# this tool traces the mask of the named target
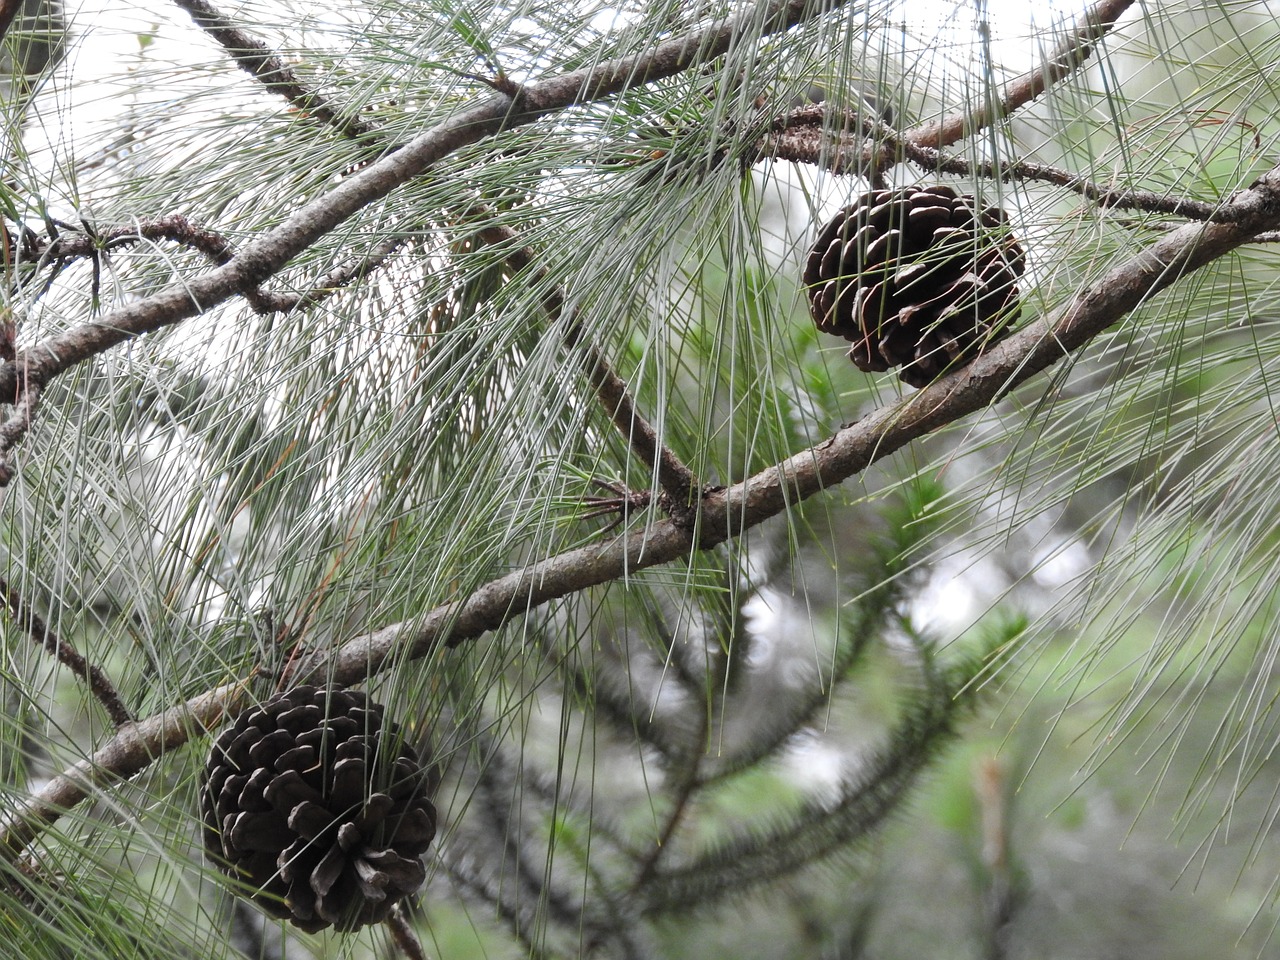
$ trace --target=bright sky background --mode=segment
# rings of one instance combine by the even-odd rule
[[[76,80],[58,94],[63,106],[74,106],[77,125],[91,124],[96,116],[105,119],[122,96],[142,97],[134,83],[126,94],[117,87],[101,89],[87,80],[130,72],[144,52],[151,70],[159,63],[201,65],[221,57],[180,8],[167,0],[83,0],[65,5],[72,22],[73,41],[65,67]],[[1043,37],[1045,28],[1077,16],[1093,0],[901,0],[897,10],[917,41],[939,54],[930,69],[934,73],[970,69],[969,57],[977,50],[974,41],[980,24],[989,24],[991,53],[995,61],[1015,71],[1028,68],[1037,51],[1030,39],[1034,23]],[[234,19],[241,4],[238,0],[220,0],[216,5]],[[262,16],[265,4],[253,1],[247,23]],[[964,53],[955,63],[948,64],[947,51]],[[50,129],[49,141],[66,138]],[[166,91],[156,90],[156,97],[163,100]]]
[[[82,0],[65,5],[72,22],[72,42],[62,68],[62,78],[46,90],[46,102],[25,132],[26,146],[36,166],[59,165],[71,149],[81,164],[121,149],[120,111],[127,108],[173,119],[172,101],[178,88],[208,87],[207,67],[223,63],[223,55],[172,0]],[[1038,49],[1054,43],[1053,26],[1076,17],[1092,0],[901,0],[894,13],[908,28],[913,43],[932,59],[925,71],[936,80],[951,76],[964,90],[981,69],[982,46],[975,42],[980,24],[989,23],[991,60],[1010,71],[1019,72],[1033,65]],[[216,6],[234,19],[243,5],[247,22],[259,21],[272,7],[271,0],[217,0]],[[128,75],[146,69],[157,82],[138,85]],[[307,22],[324,30],[324,13],[309,17]],[[74,202],[91,207],[95,198],[81,195]],[[330,9],[332,18],[345,18],[342,5]],[[62,191],[50,183],[49,196],[54,200]],[[131,136],[145,136],[144,130],[124,131]],[[1039,45],[1030,40],[1039,31]]]

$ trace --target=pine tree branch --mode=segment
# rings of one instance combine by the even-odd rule
[[[198,252],[215,265],[222,266],[233,259],[235,252],[232,242],[219,232],[199,225],[180,214],[169,214],[124,225],[97,227],[81,232],[61,231],[52,236],[42,236],[29,230],[24,232],[19,252],[21,260],[32,265],[37,272],[45,265],[53,264],[53,276],[75,260],[96,259],[109,252],[146,241],[169,241]],[[380,242],[368,253],[335,267],[311,289],[301,294],[280,294],[255,288],[243,291],[246,300],[256,313],[287,312],[313,305],[385,263],[409,238],[402,233]]]
[[[430,960],[416,932],[408,920],[404,904],[402,903],[392,909],[385,922],[396,946],[408,960]]]
[[[546,602],[721,543],[862,470],[910,442],[987,405],[1081,347],[1151,296],[1264,232],[1280,228],[1280,171],[1277,167],[1230,201],[1234,223],[1186,224],[1113,269],[1053,313],[989,349],[967,366],[847,427],[820,444],[705,499],[697,537],[669,519],[605,543],[565,552],[490,582],[465,599],[440,607],[413,623],[393,625],[319,655],[287,681],[326,675],[338,683],[355,683],[407,656],[424,656],[442,643],[452,647],[492,630]],[[246,278],[263,279],[295,252],[304,248],[321,225],[371,194],[385,191],[457,146],[504,126],[497,109],[511,107],[510,98],[490,97],[481,105],[423,135],[402,153],[375,164],[327,196],[328,203],[311,204],[214,273],[114,312],[113,321],[58,337],[30,351],[43,373],[65,369],[103,348],[100,330],[114,342],[179,319],[230,295]],[[122,729],[95,752],[50,781],[0,822],[0,855],[15,856],[65,812],[110,783],[137,775],[163,751],[174,749],[246,701],[244,684],[233,682]],[[604,95],[687,66],[692,55],[683,37],[651,62],[619,61],[533,86],[540,94],[526,110],[549,110],[584,95]],[[703,52],[731,42],[740,19],[715,27]],[[11,363],[0,380],[0,394],[12,395],[18,374]],[[785,7],[798,15],[799,3]]]
[[[1100,0],[1082,16],[1082,23],[1057,46],[1038,66],[1015,78],[1006,85],[1004,96],[997,101],[946,115],[939,120],[914,127],[902,133],[903,139],[925,147],[943,147],[972,135],[1001,121],[1063,79],[1074,73],[1091,55],[1096,45],[1115,25],[1118,20],[1133,4],[1134,0]]]
[[[744,158],[744,162],[753,163],[766,159],[778,159],[817,166],[835,175],[875,178],[895,157],[885,141],[889,131],[882,121],[848,110],[833,115],[833,108],[827,103],[798,107],[771,128]]]
[[[676,831],[684,820],[694,794],[703,783],[701,776],[702,746],[700,738],[694,741],[694,747],[688,751],[672,789],[672,804],[651,847],[638,864],[635,876],[630,885],[630,891],[633,895],[641,892],[658,870],[661,860],[670,847]],[[705,737],[708,721],[708,711],[704,705],[700,712],[700,734]]]
[[[248,701],[249,690],[245,683],[238,681],[208,691],[141,721],[127,723],[98,749],[50,780],[26,801],[0,816],[0,859],[15,860],[36,837],[81,802],[147,768],[165,752],[182,746],[192,737],[216,726],[224,714],[238,712]]]
[[[547,602],[719,544],[788,509],[790,505],[836,485],[911,442],[989,404],[1078,349],[1150,297],[1195,270],[1246,243],[1258,232],[1280,228],[1280,169],[1276,167],[1231,202],[1237,219],[1232,223],[1187,224],[1116,267],[1052,314],[993,346],[966,367],[945,376],[911,396],[885,406],[810,449],[705,499],[697,537],[670,519],[605,543],[567,551],[487,583],[463,600],[437,608],[418,621],[393,625],[318,655],[283,681],[291,683],[322,677],[341,684],[363,682],[389,664],[427,655],[442,642],[451,648],[498,627]],[[5,818],[0,828],[0,854],[16,855],[42,831],[95,790],[144,770],[163,750],[176,748],[244,701],[244,684],[233,682],[138,723],[129,724],[93,754],[54,779]]]
[[[646,888],[635,892],[644,899],[645,914],[686,913],[698,905],[742,894],[757,884],[774,881],[816,861],[836,853],[867,834],[900,806],[901,797],[943,745],[955,738],[957,722],[972,702],[961,695],[981,669],[981,658],[939,672],[929,653],[925,653],[924,674],[926,690],[909,706],[882,749],[863,763],[857,776],[843,784],[836,802],[810,802],[805,810],[790,819],[759,830],[743,832],[717,844],[684,865],[658,873]]]
[[[551,283],[546,268],[538,265],[535,251],[520,242],[520,237],[509,227],[492,225],[480,228],[479,235],[489,243],[506,250],[507,262],[518,272],[526,273],[533,283],[546,288],[541,298],[544,311],[551,326],[565,321],[563,338],[569,350],[579,353],[585,374],[603,410],[640,460],[651,467],[656,483],[667,495],[665,503],[673,517],[691,525],[695,511],[692,506],[702,488],[694,474],[660,438],[653,426],[639,413],[627,384],[614,370],[598,347],[587,339],[580,315],[571,308],[565,317],[565,299],[563,290]]]
[[[130,722],[132,717],[108,677],[97,667],[91,664],[69,643],[57,635],[39,615],[35,613],[6,580],[0,578],[0,597],[12,617],[31,638],[64,665],[69,668],[103,706],[114,724],[118,727]]]
[[[1231,217],[1240,215],[1239,211],[1221,203],[1174,197],[1153,191],[1137,190],[1120,190],[1094,182],[1063,169],[1046,164],[1016,159],[1003,162],[973,161],[901,138],[898,142],[904,156],[922,167],[939,172],[1001,181],[1036,180],[1060,186],[1106,208],[1139,210],[1202,221],[1229,222]]]
[[[736,537],[795,503],[836,485],[907,444],[988,405],[1089,342],[1136,307],[1190,273],[1249,242],[1257,233],[1280,228],[1280,169],[1276,167],[1231,201],[1233,223],[1186,224],[1117,266],[1051,314],[991,347],[968,365],[846,427],[825,441],[726,489],[706,495],[696,535],[670,519],[605,543],[574,549],[533,564],[484,585],[464,599],[439,607],[414,622],[397,624],[350,641],[334,651],[321,651],[280,679],[287,684],[320,678],[345,685],[361,682],[390,665],[429,654],[441,643],[453,648],[559,597],[626,577],[639,570],[676,560]],[[244,685],[234,682],[120,730],[96,752],[52,780],[0,822],[0,856],[14,856],[60,816],[101,787],[143,771],[163,750],[176,748],[244,701]]]
[[[1083,25],[1065,38],[1037,67],[1010,81],[1000,102],[957,111],[937,120],[898,133],[882,118],[847,109],[834,125],[826,103],[804,104],[777,118],[755,148],[744,153],[743,162],[748,164],[767,157],[819,165],[833,174],[867,177],[880,189],[883,170],[904,156],[927,169],[999,179],[1042,179],[1068,188],[1105,206],[1124,206],[1205,220],[1221,217],[1221,206],[1188,200],[1179,200],[1144,191],[1114,191],[1049,166],[1022,161],[1011,163],[974,163],[945,154],[939,149],[996,124],[1077,71],[1092,54],[1094,48],[1132,4],[1134,0],[1100,0],[1082,16]]]
[[[1082,16],[1083,25],[1067,36],[1039,65],[1009,82],[1000,101],[956,111],[936,120],[897,133],[879,118],[867,117],[850,110],[836,135],[822,128],[824,104],[806,105],[796,108],[772,128],[759,147],[760,154],[821,164],[834,173],[876,177],[885,166],[896,161],[895,148],[906,144],[918,151],[936,150],[966,138],[1000,122],[1078,70],[1088,60],[1098,42],[1111,31],[1134,0],[1100,0]],[[856,148],[848,137],[848,130],[860,129]],[[874,136],[879,142],[865,143],[867,136]]]
[[[1239,213],[1219,202],[1203,201],[1144,190],[1120,190],[1088,179],[1056,166],[1014,158],[1000,161],[976,161],[910,141],[904,136],[881,128],[863,131],[865,135],[875,135],[878,142],[870,143],[866,137],[850,138],[848,122],[838,131],[829,130],[821,123],[792,125],[761,140],[756,155],[816,166],[838,175],[868,175],[879,152],[887,146],[894,155],[934,172],[1008,182],[1029,180],[1050,183],[1070,191],[1106,209],[1136,210],[1201,221],[1226,222]],[[839,119],[858,122],[858,115],[846,111]],[[806,113],[817,108],[805,108]]]
[[[52,263],[51,275],[45,286],[68,264],[81,259],[91,259],[97,269],[99,258],[113,250],[146,241],[170,241],[198,252],[215,264],[222,265],[233,259],[234,249],[230,241],[219,232],[199,226],[180,214],[172,214],[130,224],[100,229],[87,226],[82,232],[61,231],[47,238],[24,230],[19,251],[21,258],[33,264],[36,272]],[[245,299],[257,313],[288,312],[316,304],[381,266],[409,240],[401,235],[389,238],[375,245],[371,252],[334,267],[311,289],[299,294],[273,293],[256,287],[242,291]],[[30,431],[46,378],[33,376],[25,370],[11,416],[0,427],[0,487],[13,478],[7,455]],[[0,345],[11,347],[13,338],[0,333]]]
[[[1154,223],[1137,220],[1120,219],[1115,222],[1119,225],[1127,228],[1154,233],[1168,233],[1179,228],[1179,224],[1165,222],[1161,223]],[[1252,237],[1248,243],[1252,244],[1280,243],[1280,231],[1275,230],[1261,231]]]
[[[437,608],[414,625],[400,624],[350,642],[331,654],[321,654],[322,663],[300,671],[299,680],[329,673],[341,683],[357,683],[391,656],[424,656],[440,641],[453,647],[503,624],[540,604],[717,545],[784,511],[794,503],[837,484],[912,441],[987,405],[1079,348],[1136,307],[1182,277],[1250,241],[1254,234],[1280,226],[1280,170],[1279,166],[1230,202],[1232,223],[1187,224],[1115,268],[1054,313],[996,344],[965,368],[943,377],[911,396],[885,406],[814,447],[723,491],[710,492],[704,499],[697,538],[670,520],[607,542],[580,548],[532,565],[483,586],[466,599]]]
[[[825,14],[848,0],[817,7],[805,0],[764,0],[738,14],[658,44],[646,53],[619,58],[522,86],[515,92],[488,95],[404,145],[401,149],[369,165],[322,196],[302,206],[277,227],[248,243],[224,265],[121,307],[89,323],[52,336],[24,351],[15,361],[0,367],[0,396],[15,396],[22,382],[42,383],[71,367],[126,340],[170,326],[207,311],[233,297],[254,290],[335,227],[459,149],[502,132],[512,130],[580,103],[604,99],[712,61],[742,39],[754,42]]]
[[[232,20],[205,0],[174,0],[175,4],[188,13],[197,25],[224,48],[238,66],[270,91],[283,97],[302,114],[313,117],[356,141],[379,137],[378,131],[363,121],[355,112],[334,106],[329,98],[305,85],[290,67],[265,44],[234,24]]]
[[[778,751],[798,730],[815,723],[821,726],[819,712],[831,704],[834,690],[848,679],[874,641],[882,635],[884,625],[892,613],[893,604],[900,598],[899,581],[887,572],[877,586],[856,601],[858,609],[855,625],[850,628],[841,628],[842,639],[832,660],[829,685],[815,684],[808,690],[790,699],[785,708],[769,718],[769,722],[757,728],[757,733],[739,750],[719,758],[718,763],[701,773],[696,785],[700,788],[723,781],[755,766]]]

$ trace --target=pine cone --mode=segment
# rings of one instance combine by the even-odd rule
[[[200,793],[205,845],[213,861],[226,872],[254,889],[250,896],[266,911],[312,933],[331,925],[344,931],[383,920],[397,901],[417,890],[426,878],[421,857],[435,835],[436,811],[428,796],[434,787],[435,768],[423,768],[413,747],[404,742],[397,724],[384,719],[383,706],[370,702],[365,694],[336,687],[298,686],[243,713],[215,740]]]
[[[1008,229],[1007,215],[998,207],[979,208],[973,196],[959,196],[946,185],[869,192],[845,208],[823,227],[809,253],[803,276],[818,329],[851,340],[850,358],[862,371],[877,372],[901,365],[900,380],[921,388],[948,369],[968,361],[1005,334],[1019,312],[1017,282],[1026,268],[1023,250]]]

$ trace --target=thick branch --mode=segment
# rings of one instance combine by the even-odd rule
[[[485,585],[464,600],[438,608],[413,625],[399,624],[349,642],[310,670],[309,676],[330,675],[341,683],[358,683],[393,654],[423,656],[441,641],[454,646],[497,627],[543,603],[586,588],[627,577],[631,572],[682,558],[695,549],[705,549],[739,535],[795,503],[847,479],[906,444],[987,405],[1084,344],[1148,298],[1190,272],[1250,241],[1255,233],[1280,226],[1280,171],[1278,167],[1231,203],[1236,223],[1187,224],[1116,268],[1053,314],[999,343],[964,368],[840,431],[828,440],[727,489],[709,494],[704,500],[698,542],[678,524],[668,520],[607,543],[587,546],[537,563]]]
[[[126,724],[98,750],[51,780],[36,794],[0,822],[0,857],[14,858],[45,829],[78,804],[99,790],[142,771],[166,751],[180,747],[192,737],[217,724],[224,712],[237,712],[247,700],[247,689],[238,682],[219,687],[140,722]]]
[[[1084,16],[1082,25],[1068,35],[1038,66],[1016,78],[1006,85],[1004,96],[998,101],[946,115],[939,120],[917,126],[903,133],[903,139],[921,146],[942,147],[956,142],[1000,121],[1039,96],[1049,87],[1073,73],[1090,57],[1098,41],[1108,33],[1135,0],[1099,0]]]

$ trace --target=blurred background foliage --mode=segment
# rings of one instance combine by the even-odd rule
[[[1049,375],[729,544],[548,605],[478,641],[394,665],[366,686],[442,760],[442,831],[414,921],[433,956],[462,957],[1244,957],[1277,955],[1274,840],[1277,467],[1272,378],[1278,359],[1274,244],[1257,244],[1219,261],[1150,301]],[[598,409],[571,340],[574,325],[613,362],[666,442],[707,483],[731,484],[801,451],[898,394],[896,379],[860,374],[806,317],[798,266],[818,224],[866,183],[754,157],[762,130],[817,83],[834,109],[871,107],[901,130],[977,102],[1064,37],[1076,7],[962,4],[874,1],[831,10],[787,34],[745,43],[699,69],[466,147],[322,239],[267,286],[303,295],[331,268],[395,239],[389,259],[353,284],[291,312],[258,313],[239,302],[85,362],[51,386],[3,500],[4,579],[111,677],[139,717],[255,670],[268,679],[296,653],[416,617],[526,563],[660,518],[656,505],[591,518],[591,498],[653,486],[653,475]],[[223,11],[374,133],[347,137],[248,79],[176,4],[31,5],[7,36],[3,213],[9,230],[82,232],[179,212],[241,244],[485,92],[477,77],[526,79],[634,52],[742,4],[367,1],[331,9],[295,0],[247,0]],[[1273,2],[1137,3],[1087,66],[1009,120],[954,145],[960,157],[1047,162],[1105,184],[1214,201],[1276,164],[1280,11]],[[201,739],[73,812],[37,842],[35,872],[4,866],[0,935],[21,957],[356,957],[393,955],[386,931],[305,937],[262,919],[202,864],[193,812]],[[1049,312],[1168,227],[1164,216],[1098,208],[1045,183],[946,177],[903,163],[888,171],[893,183],[950,182],[1008,210],[1029,254],[1023,316]],[[100,708],[12,622],[5,622],[0,802],[10,807],[111,734]],[[7,262],[5,310],[18,320],[20,346],[84,322],[202,268],[194,250],[145,240],[69,264]],[[538,268],[518,268],[480,230],[514,229]]]

